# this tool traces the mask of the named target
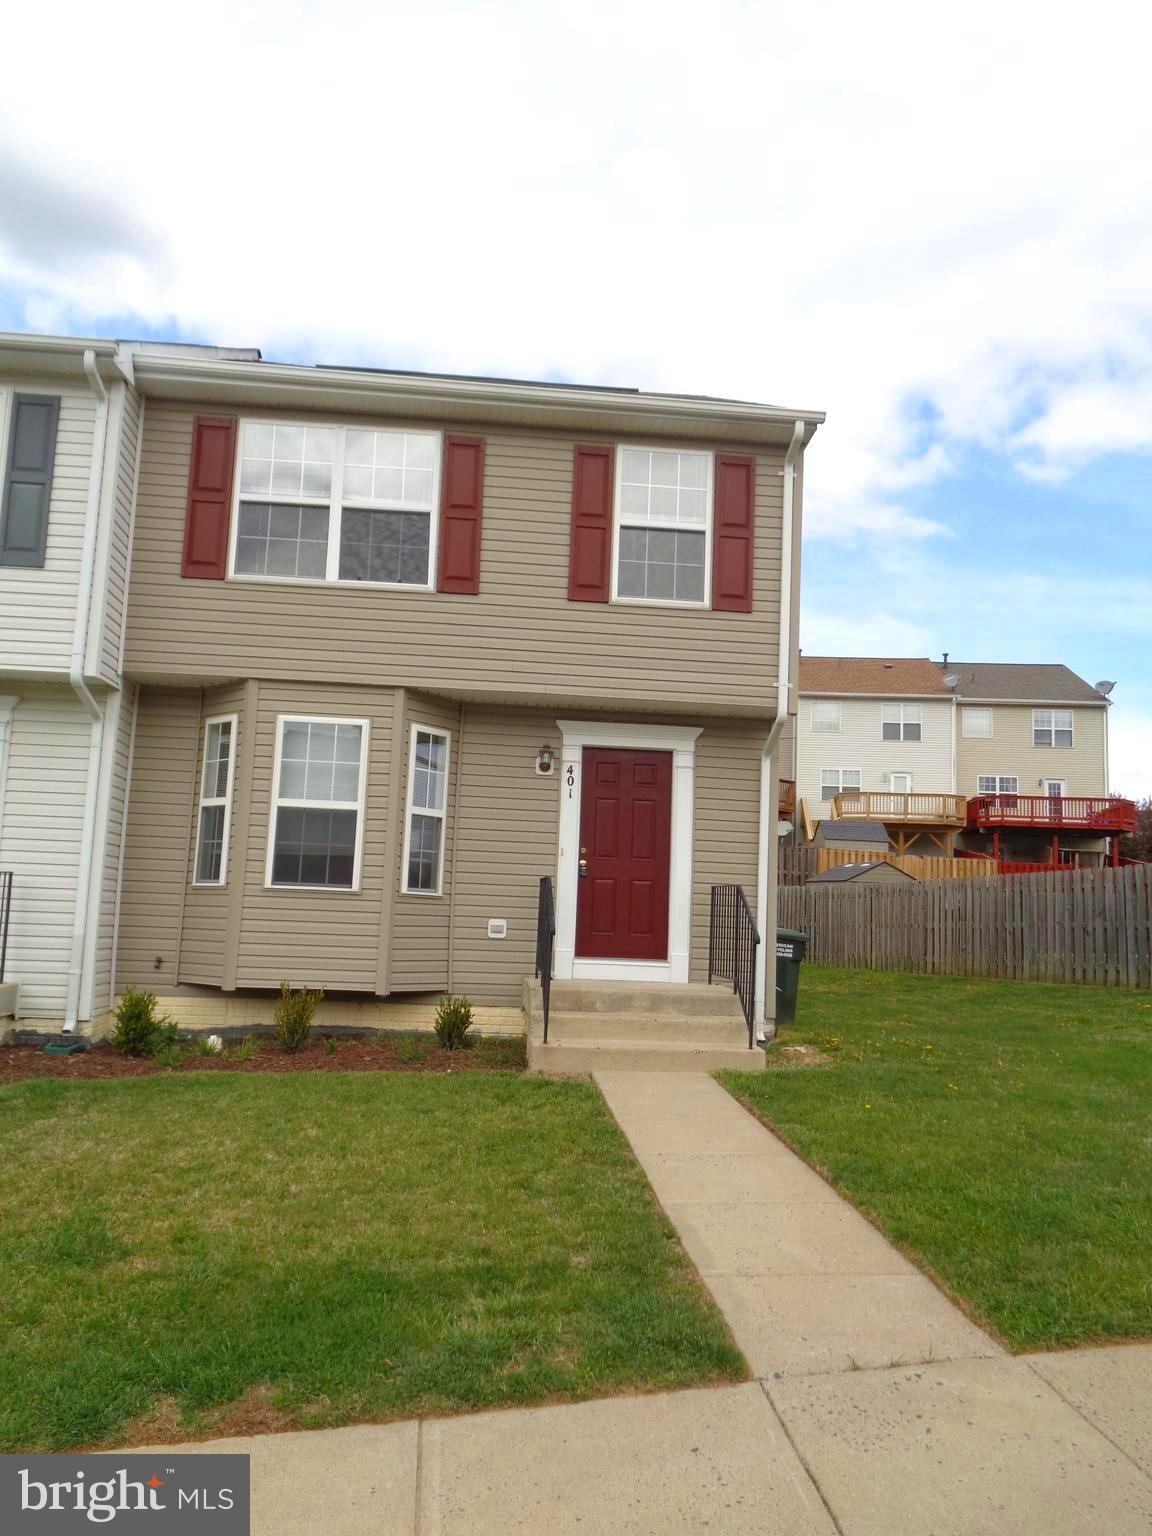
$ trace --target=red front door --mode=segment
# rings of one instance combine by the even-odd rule
[[[668,941],[672,758],[671,752],[585,748],[583,755],[576,945],[577,957],[665,961],[668,957]]]

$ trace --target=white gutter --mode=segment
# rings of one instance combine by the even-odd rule
[[[96,829],[98,787],[104,718],[103,710],[90,691],[85,680],[85,661],[92,596],[109,406],[108,394],[98,372],[95,349],[86,347],[83,358],[84,371],[97,401],[83,542],[78,580],[77,603],[69,677],[72,688],[91,719],[89,748],[64,1025],[64,1033],[74,1032],[79,1021],[85,943],[90,905],[90,885]]]
[[[792,585],[794,558],[794,537],[795,465],[803,447],[806,420],[796,419],[784,461],[781,542],[780,625],[779,632],[776,714],[763,747],[760,769],[756,921],[761,940],[756,952],[755,999],[755,1020],[758,1036],[762,1038],[767,1017],[766,994],[769,948],[775,957],[775,882],[772,878],[772,849],[777,839],[776,819],[773,815],[772,771],[776,747],[789,716],[793,684],[791,674]]]

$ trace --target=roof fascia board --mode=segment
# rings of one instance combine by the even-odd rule
[[[1112,701],[1105,699],[1062,699],[1056,700],[1040,698],[995,698],[972,696],[957,693],[956,697],[961,704],[1032,706],[1036,707],[1053,708],[1085,707],[1090,708],[1108,708]]]
[[[878,700],[886,700],[896,698],[926,700],[947,703],[952,702],[953,695],[949,693],[915,693],[898,690],[890,690],[886,692],[862,692],[853,690],[821,691],[800,688],[800,697],[844,699],[858,698]]]
[[[824,412],[787,410],[750,403],[720,403],[677,396],[631,395],[568,389],[561,385],[543,387],[443,379],[368,375],[352,371],[308,368],[291,365],[184,359],[136,353],[133,360],[137,383],[146,394],[150,383],[185,389],[193,399],[198,387],[231,388],[242,402],[245,391],[265,399],[279,393],[289,405],[296,395],[312,394],[359,398],[378,406],[392,401],[410,406],[422,402],[439,412],[455,404],[499,409],[503,405],[518,411],[567,412],[573,419],[614,416],[622,420],[659,417],[683,423],[739,425],[779,430],[782,443],[790,434],[797,419],[806,420],[808,439],[825,418]]]

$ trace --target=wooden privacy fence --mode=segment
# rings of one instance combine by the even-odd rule
[[[962,859],[839,849],[808,844],[782,847],[780,851],[780,885],[799,885],[814,875],[844,864],[882,862],[892,864],[921,880],[986,880],[993,871],[985,861],[977,859]]]
[[[1122,868],[898,885],[780,886],[778,910],[779,925],[809,934],[807,958],[815,962],[864,969],[1152,988],[1152,865]]]

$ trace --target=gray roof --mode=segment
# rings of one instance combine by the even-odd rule
[[[845,864],[831,868],[809,878],[805,883],[838,883],[850,881],[871,871],[886,867],[884,862],[873,861]],[[916,878],[897,866],[886,866],[898,869],[898,873],[911,880]]]
[[[825,819],[821,824],[820,834],[823,842],[830,846],[837,844],[876,844],[887,850],[890,844],[889,836],[883,823],[879,822]]]
[[[1065,666],[1056,664],[965,663],[949,660],[946,666],[941,662],[936,663],[942,673],[957,674],[960,680],[956,690],[960,698],[994,699],[1070,703],[1103,703],[1105,698],[1095,688]]]

